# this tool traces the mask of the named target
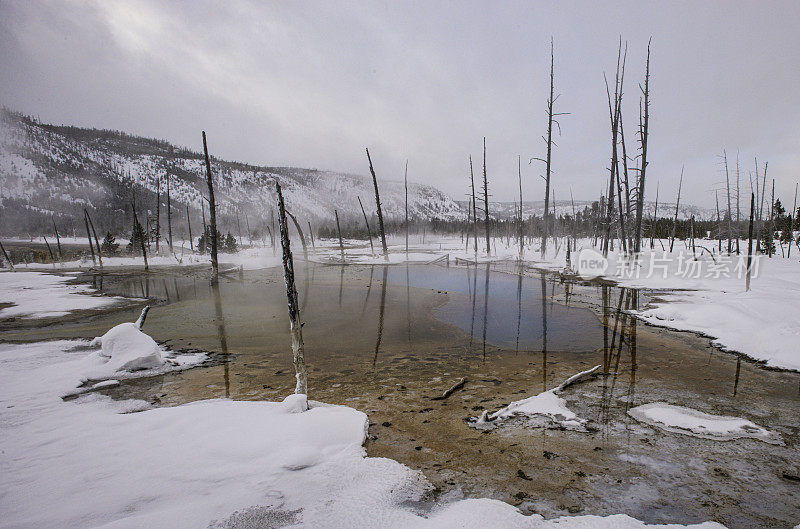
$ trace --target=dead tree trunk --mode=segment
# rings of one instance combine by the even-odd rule
[[[15,272],[15,269],[13,263],[9,257],[1,241],[0,242],[0,250],[2,250],[2,253],[11,270]]]
[[[796,187],[794,199],[794,204],[789,216],[790,218],[789,229],[790,237],[790,241],[788,245],[787,258],[790,258],[792,244],[795,242],[794,233],[795,217],[797,209],[797,199],[798,185],[796,182]]]
[[[520,252],[520,259],[524,258],[523,257],[524,247],[523,218],[523,196],[522,192],[521,171],[521,157],[522,156],[518,155],[518,172],[519,194],[520,201],[519,204],[519,221],[518,232]]]
[[[751,191],[751,198],[750,213],[748,235],[748,252],[747,256],[746,279],[746,291],[749,291],[750,287],[751,268],[753,253],[752,249],[753,227],[754,218],[755,196]]]
[[[485,217],[486,245],[487,243],[487,256],[491,254],[490,239],[490,224],[489,213],[488,190],[488,184],[486,162],[486,140],[484,136],[483,141],[483,171],[484,193]]]
[[[611,242],[611,228],[613,216],[614,204],[614,192],[616,172],[618,168],[617,143],[618,143],[618,124],[619,112],[618,112],[620,64],[622,57],[621,39],[618,51],[618,59],[615,80],[614,104],[612,105],[610,90],[606,80],[606,85],[612,136],[612,151],[608,192],[608,197],[605,232],[605,237],[603,247],[603,255],[607,256]]]
[[[636,229],[634,245],[634,252],[639,254],[641,247],[641,232],[642,214],[644,202],[645,183],[646,169],[648,164],[647,159],[647,152],[649,128],[649,77],[650,55],[650,42],[648,42],[646,69],[645,85],[642,90],[644,98],[643,118],[640,129],[640,142],[642,154],[641,168],[639,174],[638,190],[637,194]]]
[[[304,259],[306,260],[308,259],[307,250],[307,246],[304,235],[299,223],[294,215],[286,209],[285,213],[290,217],[298,232],[303,250],[304,255]]]
[[[671,236],[669,248],[670,254],[673,250],[673,248],[676,231],[680,197],[684,169],[682,166],[681,176],[679,181],[679,185],[676,203],[676,207]]]
[[[47,240],[45,235],[43,235],[43,238],[46,245],[52,262],[55,264],[55,257],[53,253],[52,249]]]
[[[207,182],[209,193],[209,206],[211,230],[211,256],[212,272],[215,279],[218,275],[218,264],[217,251],[218,245],[217,236],[216,213],[212,175],[207,146],[205,131],[202,131],[203,144],[207,177]]]
[[[730,182],[726,151],[723,150],[724,165],[726,176],[727,209],[727,226],[728,236],[727,251],[729,255],[732,250],[732,223],[731,200]]]
[[[654,249],[654,234],[657,223],[657,213],[659,193],[659,182],[657,182],[656,198],[655,203],[654,210],[653,219],[651,223],[650,234],[651,235],[650,240],[650,246],[651,250]]]
[[[366,214],[364,209],[363,204],[359,197],[357,197],[360,207],[362,211],[362,214],[364,218],[367,231],[370,245],[371,249],[371,254],[374,254],[374,247],[372,239],[371,231]],[[337,221],[337,228],[338,226],[338,220]],[[338,219],[338,214],[336,218]]]
[[[405,251],[407,257],[409,250],[409,226],[408,203],[408,186],[407,179],[408,159],[405,166],[404,180],[405,198]],[[362,207],[362,213],[363,211],[363,205]]]
[[[189,237],[190,247],[191,251],[194,251],[192,234],[190,216],[189,206],[188,203],[186,207],[187,219],[187,224]]]
[[[160,176],[157,180],[157,186],[156,209],[156,242],[156,255],[160,255],[160,204],[161,206],[160,197],[160,181],[161,183]]]
[[[168,245],[170,254],[174,254],[173,247],[173,240],[171,224],[171,206],[170,183],[170,174],[168,171],[167,176],[166,184],[167,202],[167,207],[168,229]]]
[[[376,200],[377,212],[383,252],[385,259],[388,260],[388,250],[386,240],[383,217],[376,176],[368,149],[367,147],[366,152],[368,157],[369,165],[373,181]]]
[[[739,154],[737,150],[736,171],[736,198],[737,208],[736,231],[736,254],[740,256],[740,211],[741,213],[740,204],[740,179],[739,158]]]
[[[474,242],[474,250],[477,256],[478,248],[477,220],[476,209],[477,211],[476,202],[475,187],[474,180],[473,165],[470,154],[469,158],[470,166],[471,185],[472,199],[472,215]]]
[[[86,232],[92,259],[93,263],[93,266],[97,264],[90,230],[89,226],[88,217],[88,213],[84,207],[84,217]]]
[[[282,248],[282,257],[286,287],[288,311],[292,341],[293,361],[296,374],[296,384],[295,393],[307,395],[307,370],[304,358],[304,347],[302,335],[302,324],[300,320],[300,315],[297,292],[295,282],[292,256],[285,207],[280,185],[276,180],[276,190],[279,213],[279,220]]]
[[[342,238],[338,213],[338,210],[335,209],[335,217],[336,221],[337,231],[339,242],[341,258],[342,263],[346,262],[345,261],[345,257]]]
[[[89,223],[94,239],[97,251],[97,255],[100,266],[102,270],[103,265],[102,260],[102,251],[94,225],[90,215],[89,215],[87,210],[85,209],[85,213]]]
[[[58,254],[59,261],[61,261],[63,258],[62,250],[61,246],[59,233],[55,222],[54,215],[52,219],[53,222],[54,230],[57,242]]]
[[[314,237],[313,230],[310,224],[310,221],[307,221],[308,229],[309,229],[309,233],[312,245],[312,249],[315,250],[315,241]],[[249,232],[249,222],[248,224],[248,234]],[[249,234],[248,237],[250,238]],[[247,216],[246,219],[247,221]]]
[[[773,227],[774,215],[774,184],[775,182],[773,178],[772,182],[772,186],[770,208],[770,218],[769,223],[768,232],[765,236],[765,242],[767,249],[768,256],[771,258],[773,254],[774,242],[774,231]]]

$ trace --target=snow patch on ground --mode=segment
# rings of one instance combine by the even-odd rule
[[[106,307],[122,302],[124,298],[92,295],[96,291],[87,285],[66,283],[75,278],[37,272],[4,272],[0,273],[0,303],[10,303],[14,305],[0,309],[0,319],[16,317],[33,318],[48,318],[64,316],[75,310],[85,310]]]
[[[649,425],[671,432],[714,440],[729,440],[743,438],[750,438],[759,440],[772,444],[783,444],[780,436],[743,418],[709,414],[693,409],[660,402],[655,402],[631,408],[627,413],[634,418]]]

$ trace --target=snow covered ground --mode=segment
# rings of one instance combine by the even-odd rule
[[[312,403],[306,412],[304,396],[291,396],[282,402],[202,401],[176,407],[152,409],[143,401],[115,401],[93,392],[65,402],[59,397],[74,384],[78,366],[86,354],[86,342],[62,341],[0,346],[0,421],[4,433],[0,440],[1,528],[44,527],[137,527],[294,527],[479,528],[492,527],[628,529],[650,527],[625,515],[568,517],[547,521],[538,516],[523,516],[516,508],[496,500],[474,499],[435,504],[431,511],[418,502],[429,497],[431,486],[420,473],[392,460],[366,457],[363,444],[369,419],[353,408]],[[707,529],[723,527],[709,522],[692,526]]]
[[[16,317],[31,318],[49,318],[63,316],[74,310],[96,309],[113,305],[122,302],[124,298],[90,295],[95,291],[87,285],[66,283],[74,277],[32,272],[0,273],[0,303],[13,305],[0,309],[0,319]]]

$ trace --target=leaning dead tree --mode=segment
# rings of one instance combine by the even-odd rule
[[[377,212],[383,252],[386,260],[388,260],[388,252],[385,233],[383,217],[376,176],[368,149],[367,147],[366,152],[373,181],[376,200]]]
[[[649,40],[647,50],[646,71],[644,87],[640,86],[643,96],[643,109],[640,113],[640,118],[639,135],[641,154],[641,166],[638,176],[635,228],[634,249],[634,253],[639,253],[641,249],[641,233],[645,186],[645,179],[647,164],[647,152],[649,129],[649,94],[650,41]]]
[[[371,249],[371,254],[374,254],[374,248],[371,231],[362,201],[360,200],[360,196],[357,196],[358,201],[363,215],[367,231],[369,241]],[[338,226],[338,220],[337,221],[337,228]],[[336,218],[338,219],[338,214]]]
[[[13,263],[7,253],[6,250],[2,244],[1,240],[0,243],[0,250],[9,266],[12,271],[16,271],[14,267]]]
[[[60,262],[63,258],[62,250],[61,246],[59,233],[56,225],[54,216],[53,216],[52,220],[56,238],[58,251],[58,256]]]
[[[334,210],[335,215],[337,230],[338,237],[340,250],[341,259],[342,263],[345,263],[345,256],[343,244],[338,213],[338,210]]]
[[[208,201],[209,205],[211,240],[211,256],[212,272],[215,279],[218,275],[218,263],[217,250],[218,246],[217,235],[216,211],[212,175],[206,140],[206,132],[202,131],[203,144],[207,177],[207,182],[209,193]]]
[[[469,157],[470,166],[471,188],[471,196],[472,218],[472,226],[474,238],[474,250],[477,256],[478,248],[477,218],[477,211],[474,179],[473,166],[471,155]]]
[[[294,215],[287,210],[285,212],[293,222],[298,233],[300,238],[303,250],[304,255],[304,259],[308,261],[307,246],[304,234],[301,228],[299,223]]]
[[[97,233],[93,224],[91,217],[85,207],[84,211],[93,235],[95,244],[96,246],[97,256],[101,270],[103,266],[102,259],[102,253],[101,246],[98,239]],[[91,238],[90,240],[90,247],[91,245]]]
[[[302,324],[300,320],[300,315],[297,290],[295,284],[292,253],[291,252],[288,226],[285,207],[280,185],[276,180],[276,190],[279,215],[279,223],[282,247],[282,258],[286,288],[289,319],[292,344],[293,359],[296,375],[296,384],[295,393],[307,395],[307,371],[304,358],[304,347],[302,335]]]
[[[94,248],[92,241],[90,229],[88,219],[88,214],[86,209],[84,207],[84,219],[86,232],[92,259],[94,265],[96,265],[96,260]]]

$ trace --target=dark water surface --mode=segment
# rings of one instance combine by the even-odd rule
[[[573,284],[528,268],[520,275],[515,263],[446,268],[438,265],[338,266],[297,263],[296,270],[312,399],[351,406],[370,414],[368,454],[393,458],[423,472],[442,495],[497,498],[545,516],[626,513],[651,523],[719,521],[731,527],[791,527],[800,521],[800,483],[784,476],[799,475],[800,374],[772,371],[710,347],[707,339],[643,325],[628,314],[649,302],[640,292],[595,284]],[[213,286],[205,272],[177,268],[143,274],[125,271],[83,277],[108,293],[159,300],[149,314],[144,331],[175,349],[200,349],[217,353],[221,365],[147,379],[131,380],[104,392],[116,398],[140,398],[158,405],[173,405],[204,398],[281,399],[294,389],[284,282],[280,268],[225,275]],[[562,395],[572,411],[589,420],[589,432],[531,429],[517,423],[484,434],[468,426],[465,420],[555,386],[571,375],[599,364],[605,375],[571,388]],[[785,447],[750,440],[719,442],[662,432],[629,418],[627,409],[659,400],[712,413],[745,417],[782,435]],[[144,301],[128,308],[94,312],[34,327],[5,324],[3,338],[21,340],[97,336],[114,324],[135,319]],[[444,401],[431,401],[463,376],[467,385]]]

